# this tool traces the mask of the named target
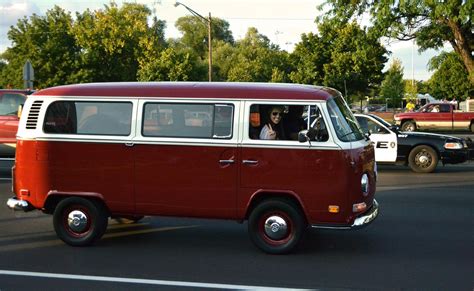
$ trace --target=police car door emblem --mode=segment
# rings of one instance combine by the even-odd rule
[[[378,143],[377,141],[376,148],[388,148],[388,142],[383,141],[379,141]]]

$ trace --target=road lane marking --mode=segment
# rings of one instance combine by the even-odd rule
[[[15,240],[21,240],[39,238],[51,236],[56,236],[56,233],[53,231],[45,231],[41,232],[25,233],[5,235],[0,235],[0,243],[3,242]],[[150,225],[150,223],[136,223],[132,224],[109,224],[107,228],[107,232],[115,230],[136,228]]]
[[[164,227],[156,229],[147,229],[131,231],[124,232],[110,233],[104,235],[104,239],[121,237],[133,235],[142,234],[165,231],[175,230],[198,227],[198,225],[191,225],[189,226],[168,227]]]
[[[172,286],[178,287],[199,288],[229,289],[232,290],[267,290],[271,291],[282,290],[316,290],[314,289],[281,288],[262,286],[240,285],[228,284],[210,283],[198,282],[180,281],[160,280],[148,279],[126,278],[117,277],[95,276],[68,274],[53,273],[31,272],[22,271],[0,270],[0,275],[18,276],[29,277],[60,279],[91,281],[96,281],[120,283],[143,284],[151,285]]]
[[[15,251],[32,249],[55,246],[64,245],[64,242],[58,239],[53,240],[23,243],[1,246],[0,253],[3,252]],[[193,225],[189,226],[167,227],[130,231],[115,233],[109,233],[104,235],[102,239],[116,238],[121,237],[150,233],[166,231],[197,227],[197,225]]]
[[[442,182],[438,183],[420,184],[416,184],[397,186],[377,186],[376,191],[377,192],[389,191],[398,190],[408,190],[412,189],[431,188],[450,187],[474,185],[474,181],[468,181],[466,182]]]

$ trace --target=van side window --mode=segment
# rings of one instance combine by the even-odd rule
[[[233,105],[223,104],[194,104],[172,103],[146,103],[144,107],[144,112],[142,128],[142,135],[152,137],[206,138],[227,139],[232,138],[232,133],[233,113],[234,109]]]
[[[320,141],[327,141],[329,137],[327,131],[325,123],[319,108],[314,105],[290,105],[254,104],[250,106],[249,129],[248,133],[250,139],[265,139],[288,140],[297,141],[299,132],[303,130],[307,130],[308,126],[315,129],[317,135],[311,140]],[[274,132],[274,134],[268,134],[269,131]]]
[[[113,135],[126,136],[130,135],[131,129],[132,107],[134,106],[129,102],[84,102],[58,101],[51,104],[47,110],[43,127],[44,133],[71,134],[106,135]]]

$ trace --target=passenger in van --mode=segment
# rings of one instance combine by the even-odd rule
[[[280,106],[272,106],[268,112],[267,116],[267,120],[264,125],[260,132],[259,138],[266,140],[280,140],[285,139],[283,128],[281,123],[283,116],[284,111],[284,107]]]
[[[306,129],[306,123],[303,118],[302,115],[304,110],[304,106],[300,106],[298,105],[296,106],[289,106],[289,109],[288,113],[285,117],[285,121],[283,124],[284,131],[289,139],[292,140],[297,140],[298,138],[298,133],[302,130]]]

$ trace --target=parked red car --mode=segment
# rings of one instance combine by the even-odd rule
[[[399,125],[402,131],[431,130],[438,131],[457,130],[461,130],[474,132],[474,111],[468,111],[456,110],[456,104],[445,102],[439,102],[435,103],[431,103],[427,104],[415,112],[408,112],[396,114],[394,118],[396,125]]]
[[[19,120],[19,108],[21,108],[25,102],[27,95],[31,94],[34,91],[14,89],[0,89],[0,160],[13,160],[15,155],[16,136]]]

